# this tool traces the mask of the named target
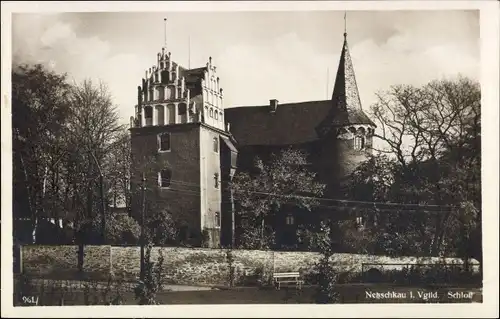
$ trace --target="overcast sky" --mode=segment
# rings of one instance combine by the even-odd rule
[[[58,72],[67,72],[70,78],[80,81],[84,78],[100,79],[108,85],[124,122],[133,114],[136,101],[136,88],[141,82],[145,70],[154,64],[164,42],[163,18],[167,17],[167,46],[173,57],[180,65],[188,66],[189,38],[191,45],[191,67],[204,66],[211,55],[217,68],[225,94],[225,107],[267,104],[270,99],[278,99],[280,103],[324,99],[331,96],[343,38],[344,24],[344,11],[250,12],[98,13],[46,14],[13,14],[13,41],[12,52],[14,62],[28,63],[37,62],[44,63]],[[395,84],[423,84],[431,80],[461,74],[479,80],[480,65],[479,56],[479,11],[348,11],[347,16],[348,40],[362,102],[365,111],[374,101],[376,92]],[[329,68],[329,85],[327,91],[327,78]]]

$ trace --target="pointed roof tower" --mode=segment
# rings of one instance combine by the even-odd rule
[[[332,105],[330,110],[325,118],[317,128],[319,134],[324,135],[334,126],[344,126],[354,124],[362,124],[376,126],[362,110],[354,69],[350,55],[347,40],[347,34],[344,30],[344,40],[334,86],[332,97]]]

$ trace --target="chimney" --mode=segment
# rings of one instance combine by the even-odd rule
[[[269,106],[270,110],[271,113],[275,113],[277,109],[278,105],[278,101],[279,102],[277,99],[271,99],[270,102]]]

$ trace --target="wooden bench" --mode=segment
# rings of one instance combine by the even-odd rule
[[[275,286],[279,291],[280,289],[282,284],[294,284],[297,289],[301,289],[302,288],[303,280],[300,279],[300,275],[299,272],[284,272],[282,273],[273,273],[273,279]]]

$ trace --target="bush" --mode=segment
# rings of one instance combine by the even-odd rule
[[[275,242],[275,233],[270,227],[266,227],[262,239],[261,232],[262,234],[261,226],[256,226],[250,223],[242,229],[241,235],[239,239],[239,249],[254,249],[267,250],[274,246]]]
[[[158,304],[156,298],[156,294],[162,289],[163,283],[163,268],[164,258],[163,253],[161,249],[159,251],[159,256],[157,264],[151,261],[151,255],[152,245],[148,244],[146,248],[144,264],[144,271],[139,282],[138,286],[134,289],[136,299],[140,305],[154,305]]]
[[[175,245],[179,243],[179,235],[178,228],[170,212],[166,210],[160,210],[157,212],[152,212],[151,218],[147,222],[148,233],[150,234],[151,238],[150,237],[151,242],[155,245],[161,246],[166,245]]]
[[[140,226],[135,219],[125,214],[108,214],[106,221],[106,244],[117,245],[135,245],[139,243],[140,233],[141,231]],[[102,244],[102,228],[101,226],[102,222],[100,217],[83,221],[78,229],[78,233],[84,244]]]

